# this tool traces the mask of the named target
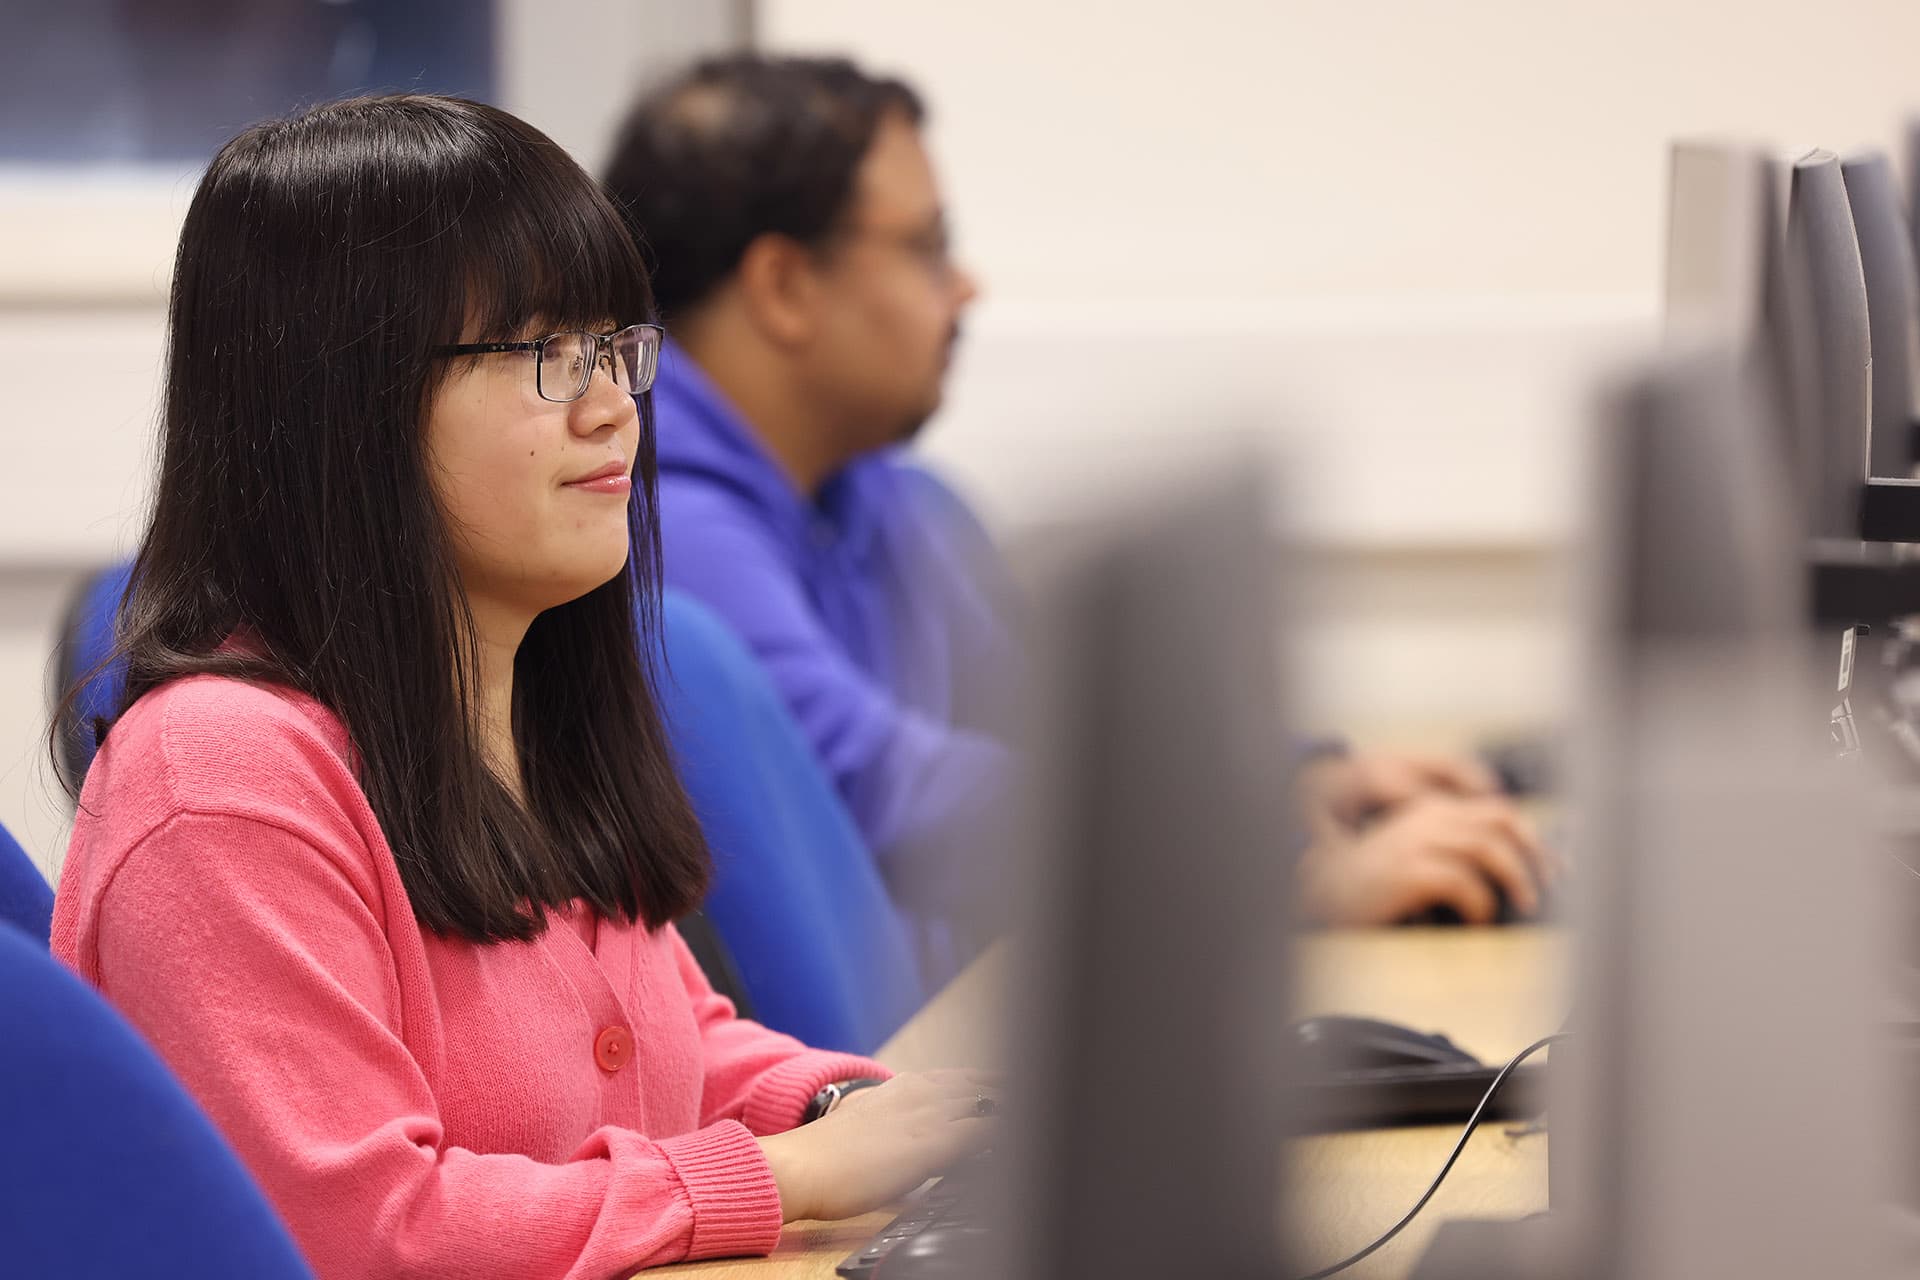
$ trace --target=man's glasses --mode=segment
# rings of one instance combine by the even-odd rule
[[[846,243],[869,242],[906,253],[934,278],[941,280],[949,278],[954,271],[953,244],[943,219],[929,226],[913,229],[893,229],[850,227],[829,234],[828,240]]]
[[[537,340],[499,343],[462,343],[438,347],[436,353],[443,356],[474,355],[530,351],[535,355],[537,392],[545,400],[564,404],[578,399],[588,390],[595,368],[605,367],[616,385],[635,397],[651,389],[665,332],[659,325],[636,324],[602,336],[582,331],[562,331]]]

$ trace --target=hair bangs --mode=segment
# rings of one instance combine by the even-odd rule
[[[601,191],[550,142],[552,154],[513,158],[522,179],[483,205],[470,209],[459,234],[463,243],[464,325],[473,341],[501,341],[534,336],[530,329],[603,331],[655,319],[645,266],[625,221]]]

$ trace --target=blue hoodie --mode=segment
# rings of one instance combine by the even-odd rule
[[[981,527],[954,493],[892,448],[861,456],[830,478],[812,501],[795,488],[732,405],[683,350],[668,346],[652,392],[658,440],[660,508],[666,584],[699,599],[730,625],[762,661],[867,841],[894,896],[908,911],[934,921],[962,916],[992,875],[976,840],[1009,782],[1010,752],[981,723],[980,709],[992,704],[1016,671],[1005,570]]]

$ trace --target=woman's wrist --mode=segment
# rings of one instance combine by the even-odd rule
[[[851,1094],[884,1083],[879,1078],[861,1077],[827,1084],[815,1095],[803,1112],[800,1123],[805,1125],[821,1118],[835,1110],[844,1098]]]
[[[783,1223],[815,1217],[809,1162],[806,1157],[806,1143],[801,1130],[793,1130],[785,1133],[759,1137],[757,1141],[774,1179],[780,1202]]]

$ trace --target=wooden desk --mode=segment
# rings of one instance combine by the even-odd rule
[[[1374,1016],[1445,1034],[1484,1061],[1501,1063],[1534,1040],[1557,1029],[1564,1018],[1563,977],[1566,938],[1557,931],[1534,928],[1330,932],[1306,940],[1298,950],[1298,1016],[1338,1012]],[[1296,1142],[1290,1163],[1291,1233],[1301,1260],[1322,1266],[1359,1249],[1399,1219],[1425,1189],[1459,1137],[1459,1125],[1448,1125],[1320,1136]],[[1482,1125],[1434,1199],[1394,1242],[1343,1275],[1359,1278],[1404,1277],[1421,1255],[1441,1220],[1459,1217],[1520,1217],[1546,1208],[1546,1135],[1511,1138],[1504,1123]]]
[[[1360,1013],[1442,1032],[1487,1061],[1500,1061],[1560,1025],[1564,939],[1554,930],[1511,928],[1498,930],[1424,929],[1337,931],[1307,935],[1298,949],[1298,1014]],[[1290,1154],[1291,1233],[1304,1260],[1319,1266],[1362,1246],[1400,1217],[1432,1179],[1458,1135],[1458,1125],[1321,1136],[1298,1141]],[[1504,1125],[1482,1126],[1433,1202],[1398,1239],[1346,1275],[1361,1278],[1403,1277],[1418,1258],[1438,1223],[1448,1217],[1520,1216],[1546,1207],[1546,1144],[1544,1136],[1509,1138]],[[994,1035],[1008,959],[997,950],[972,967],[884,1046],[878,1056],[896,1069],[999,1064]],[[723,1280],[832,1280],[834,1267],[894,1216],[885,1211],[840,1223],[790,1223],[771,1258],[685,1264],[643,1274]]]

